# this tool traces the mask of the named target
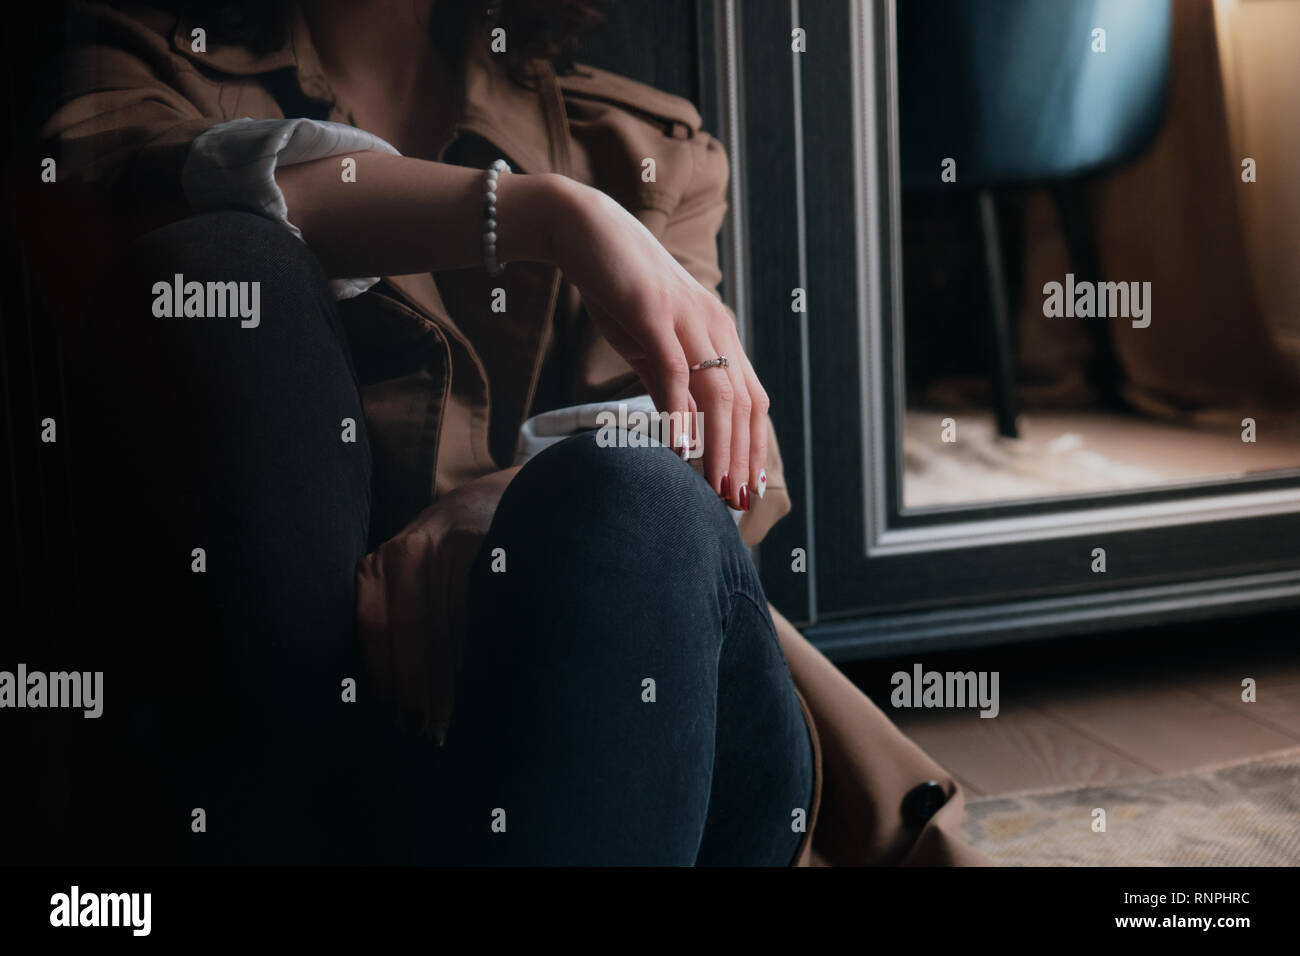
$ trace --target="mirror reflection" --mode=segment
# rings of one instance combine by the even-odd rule
[[[905,381],[903,507],[922,508],[1059,495],[1096,494],[1300,469],[1300,270],[1293,259],[1300,242],[1300,178],[1293,175],[1300,150],[1300,65],[1291,42],[1300,32],[1300,0],[1185,2],[1154,0],[931,0],[897,4]]]

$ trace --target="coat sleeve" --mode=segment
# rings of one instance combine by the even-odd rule
[[[182,187],[187,201],[195,213],[227,209],[245,210],[275,220],[302,241],[302,232],[288,217],[288,209],[275,175],[279,167],[361,151],[376,151],[398,156],[398,150],[379,137],[345,124],[302,118],[257,120],[242,117],[209,128],[192,142],[182,172]],[[330,284],[336,298],[347,299],[362,294],[379,281],[380,276],[333,279]]]
[[[726,199],[730,168],[726,150],[718,140],[706,132],[697,131],[692,138],[693,173],[689,185],[663,229],[660,241],[674,257],[701,284],[715,292],[722,278],[717,242],[727,208]],[[769,418],[768,429],[767,489],[762,498],[751,496],[751,509],[742,515],[738,526],[746,545],[756,545],[774,524],[791,510],[791,501],[786,484],[780,449]]]
[[[895,726],[886,714],[770,604],[769,607],[777,637],[805,712],[814,748],[815,787],[806,836],[799,853],[800,864],[852,866],[988,866],[993,862],[966,840],[961,827],[965,793],[957,781]],[[929,781],[940,784],[945,801],[926,822],[907,821],[902,808],[910,790]]]
[[[57,161],[59,192],[94,198],[122,220],[116,224],[123,233],[138,233],[182,217],[190,211],[182,186],[182,172],[192,141],[222,120],[219,116],[206,115],[182,91],[186,83],[206,83],[193,66],[172,54],[162,33],[156,33],[138,20],[103,5],[76,5],[70,23],[71,36],[63,64],[61,91],[56,106],[39,131],[42,149]]]
[[[182,172],[192,141],[222,120],[204,113],[183,91],[187,82],[211,82],[198,77],[193,67],[171,53],[160,24],[150,25],[105,4],[74,4],[69,17],[58,91],[36,135],[16,157],[15,166],[25,172],[7,184],[39,293],[71,348],[75,347],[92,315],[95,294],[121,248],[139,235],[187,216],[191,211],[182,187]],[[53,179],[39,178],[25,171],[52,167]]]
[[[71,20],[71,40],[58,102],[40,132],[41,152],[57,161],[57,187],[41,196],[43,261],[104,267],[112,249],[145,232],[189,215],[220,209],[243,209],[279,222],[300,239],[302,235],[290,220],[274,174],[277,167],[362,150],[398,152],[380,138],[343,124],[303,118],[224,118],[214,106],[221,98],[221,88],[168,46],[169,23],[149,21],[155,14],[138,13],[131,17],[101,4],[77,4]],[[332,281],[336,298],[350,298],[367,290],[379,277],[357,277]]]

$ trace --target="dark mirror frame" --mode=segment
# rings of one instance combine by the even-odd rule
[[[770,395],[794,508],[762,544],[759,558],[769,596],[830,656],[842,659],[983,644],[1300,605],[1300,472],[1275,472],[1237,479],[1147,488],[1119,494],[1061,497],[933,509],[902,509],[903,314],[894,0],[716,0],[712,8],[716,101],[732,103],[733,123],[716,128],[730,149],[741,201],[727,232],[744,237],[740,300],[726,290],[750,335],[748,347]],[[797,26],[806,30],[807,53],[793,53],[790,33]],[[793,288],[806,290],[807,313],[791,313]],[[1092,571],[1096,547],[1106,552],[1106,572]],[[805,570],[796,570],[798,548],[806,555]]]

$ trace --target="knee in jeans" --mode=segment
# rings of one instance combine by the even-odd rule
[[[511,487],[528,494],[530,483],[542,497],[543,507],[553,507],[553,519],[618,530],[668,527],[685,541],[733,541],[737,547],[743,547],[726,506],[696,471],[667,447],[602,447],[595,432],[586,432],[549,447],[528,464]],[[575,514],[561,514],[567,509]]]
[[[283,388],[285,369],[313,370],[298,377],[312,387],[297,389],[296,398],[304,403],[311,388],[329,388],[349,402],[348,385],[355,382],[345,337],[326,274],[308,246],[278,222],[248,212],[225,211],[188,217],[153,230],[121,248],[85,324],[88,333],[67,354],[77,384],[79,412],[89,421],[100,417],[97,405],[110,403],[120,420],[138,415],[140,407],[154,407],[174,426],[184,426],[197,407],[207,407],[207,396],[218,394],[249,403]]]
[[[140,237],[127,250],[123,273],[132,277],[131,294],[143,289],[151,295],[151,311],[184,309],[194,287],[186,288],[189,282],[202,283],[202,308],[239,322],[245,329],[257,326],[266,317],[282,318],[310,314],[309,303],[332,302],[327,276],[307,244],[293,235],[282,224],[253,213],[233,210],[200,214],[165,225]]]

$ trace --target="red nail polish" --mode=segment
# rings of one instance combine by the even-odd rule
[[[750,502],[747,484],[741,484],[738,496],[741,511],[748,511],[750,507]]]
[[[730,498],[729,476],[725,472],[720,481],[720,486],[719,495],[725,500]]]

